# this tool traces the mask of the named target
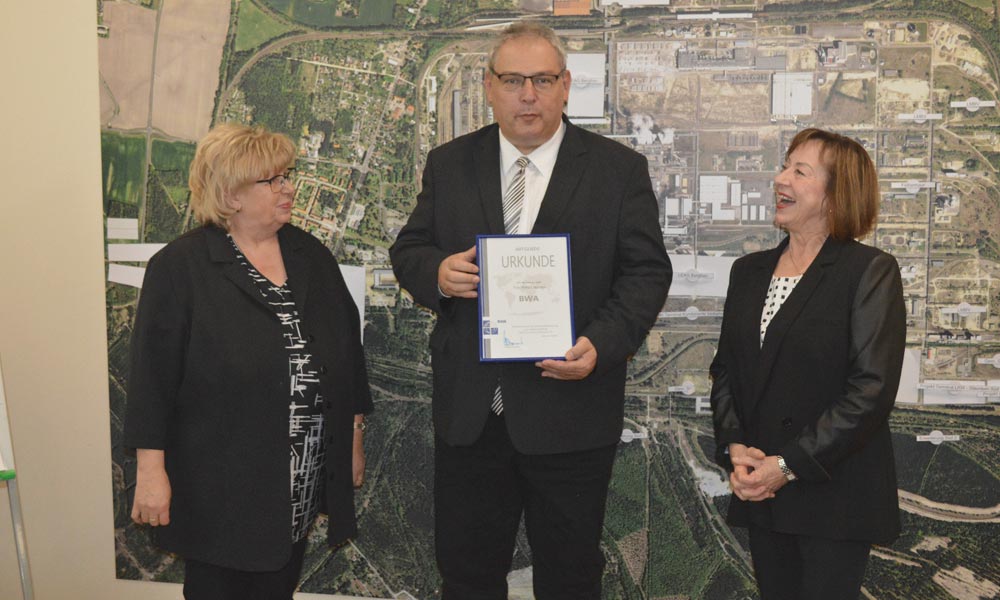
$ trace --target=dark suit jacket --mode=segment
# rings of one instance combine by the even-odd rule
[[[171,524],[155,528],[158,545],[185,557],[240,570],[277,570],[287,562],[291,545],[291,513],[289,479],[289,372],[281,325],[247,276],[223,230],[204,226],[181,236],[152,257],[148,264],[134,326],[124,438],[125,447],[163,449],[172,489]],[[326,439],[325,504],[330,515],[329,542],[336,545],[356,534],[352,470],[353,414],[369,412],[372,408],[360,338],[358,313],[333,256],[318,240],[301,230],[287,224],[278,233],[283,259],[308,343],[307,349],[318,361],[324,405]]]
[[[512,442],[521,453],[536,454],[567,452],[614,444],[622,429],[626,361],[639,347],[662,306],[671,280],[671,265],[664,249],[655,198],[652,192],[645,157],[619,144],[566,123],[568,127],[532,233],[570,233],[575,332],[590,339],[599,353],[596,369],[581,381],[558,381],[544,378],[532,363],[479,363],[478,300],[441,297],[437,287],[437,269],[443,258],[474,246],[477,234],[503,234],[498,126],[491,125],[432,150],[428,156],[417,205],[390,251],[397,279],[419,303],[437,312],[438,319],[430,339],[434,376],[433,414],[436,432],[449,445],[469,445],[478,438],[487,419],[498,377],[503,382],[505,419]]]
[[[905,342],[905,313],[899,269],[893,256],[854,241],[840,242],[830,238],[770,323],[762,348],[759,342],[760,318],[772,273],[788,241],[787,237],[777,248],[740,258],[732,267],[719,347],[711,368],[713,379],[712,402],[718,463],[732,469],[726,452],[729,444],[735,442],[759,448],[769,455],[781,455],[799,479],[780,488],[773,500],[746,503],[733,496],[729,514],[731,524],[745,526],[751,523],[779,532],[828,538],[888,542],[899,534],[899,522],[894,462],[888,420],[898,388]]]

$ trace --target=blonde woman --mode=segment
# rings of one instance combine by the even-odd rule
[[[137,451],[137,468],[132,520],[153,527],[158,546],[186,558],[184,593],[186,599],[290,599],[298,583],[307,533],[319,510],[329,513],[329,543],[336,546],[356,534],[352,489],[364,480],[363,415],[372,409],[360,339],[358,314],[332,253],[313,237],[289,223],[293,206],[295,145],[286,137],[258,128],[226,123],[213,128],[198,145],[189,176],[192,210],[202,225],[173,241],[149,260],[133,331],[124,445]]]

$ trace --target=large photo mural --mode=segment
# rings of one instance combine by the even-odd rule
[[[434,316],[414,303],[393,278],[387,250],[415,204],[427,150],[493,120],[481,86],[491,34],[517,18],[540,19],[557,30],[569,46],[573,86],[567,111],[572,120],[646,155],[675,275],[669,298],[629,371],[624,428],[609,499],[602,547],[608,561],[603,596],[609,600],[756,599],[745,533],[723,522],[729,491],[722,471],[713,464],[708,367],[715,350],[730,266],[738,256],[777,244],[772,180],[793,133],[808,125],[832,129],[860,140],[880,170],[882,209],[878,229],[866,242],[897,256],[905,288],[908,328],[903,380],[891,419],[904,532],[891,547],[875,547],[864,586],[867,599],[1000,599],[1000,112],[1000,2],[993,0],[748,1],[714,0],[134,0],[98,1],[103,205],[107,228],[107,310],[117,576],[128,580],[181,581],[182,561],[151,546],[149,532],[128,519],[136,466],[121,446],[130,333],[145,262],[163,244],[196,225],[188,206],[187,171],[197,140],[219,121],[259,123],[290,136],[299,145],[293,222],[322,240],[343,264],[365,268],[364,342],[376,408],[367,437],[368,479],[356,497],[361,536],[334,554],[326,546],[322,520],[310,538],[301,591],[370,598],[429,600],[439,595],[432,546],[429,334]],[[516,553],[510,598],[532,599],[528,544],[522,539]]]

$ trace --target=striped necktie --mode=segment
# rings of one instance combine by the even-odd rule
[[[502,204],[505,234],[517,234],[522,210],[525,192],[525,174],[526,168],[530,161],[526,156],[520,156],[515,163],[517,169],[509,185]],[[501,388],[498,380],[491,409],[494,414],[499,415],[503,413],[503,405]]]
[[[509,185],[503,201],[503,212],[505,233],[510,234],[517,234],[525,193],[525,177],[526,167],[530,162],[527,157],[522,156],[517,159],[515,164],[517,169]]]

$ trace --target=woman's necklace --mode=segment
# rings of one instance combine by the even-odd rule
[[[804,274],[805,269],[801,269],[797,263],[792,255],[791,248],[787,253],[788,257],[792,264],[795,272],[797,273],[796,276],[800,276]]]
[[[786,248],[784,254],[786,254],[796,274],[795,277],[802,276],[819,253],[828,236],[829,235],[824,235],[820,241],[819,246],[806,263],[806,268],[800,267],[793,255],[792,245],[790,243]],[[809,254],[812,249],[808,244],[803,244],[805,247],[805,254]]]

